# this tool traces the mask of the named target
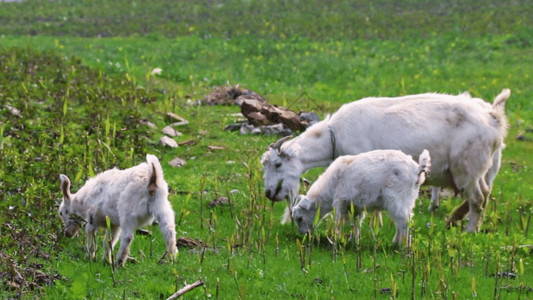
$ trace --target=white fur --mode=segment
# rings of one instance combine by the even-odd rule
[[[87,245],[90,256],[94,259],[96,248],[94,237],[95,231],[100,227],[106,227],[106,215],[111,221],[111,236],[104,239],[104,259],[110,260],[112,251],[120,234],[121,242],[116,263],[123,266],[129,254],[129,247],[134,237],[134,233],[137,228],[153,223],[154,217],[158,222],[167,244],[167,252],[172,258],[177,254],[174,212],[168,199],[168,186],[164,179],[162,168],[156,156],[148,154],[145,162],[125,170],[113,169],[105,171],[90,179],[74,194],[70,194],[70,181],[68,177],[62,174],[60,175],[61,187],[63,198],[59,211],[65,226],[65,236],[70,237],[75,236],[81,225],[75,216],[82,218],[86,223]],[[109,237],[111,240],[111,249],[107,246]]]
[[[299,196],[300,202],[292,209],[292,216],[299,228],[299,232],[303,234],[311,230],[317,209],[320,207],[320,218],[335,208],[336,212],[336,221],[340,222],[347,219],[349,209],[353,206],[355,210],[355,215],[363,219],[365,211],[387,210],[396,223],[396,234],[392,242],[399,244],[406,241],[408,224],[411,217],[420,186],[425,181],[425,174],[430,170],[430,159],[428,151],[424,150],[420,157],[418,165],[410,156],[396,150],[376,150],[353,156],[349,155],[338,157],[310,188],[306,196]]]
[[[508,126],[504,110],[505,103],[510,95],[510,90],[504,89],[496,98],[492,105],[469,95],[422,94],[393,98],[367,98],[343,105],[340,109],[329,118],[310,127],[299,136],[282,144],[279,148],[271,147],[264,153],[261,162],[264,168],[265,194],[273,201],[289,200],[289,209],[293,206],[298,190],[299,179],[303,172],[312,168],[327,166],[332,162],[332,157],[348,154],[357,154],[378,149],[397,149],[416,158],[425,148],[431,153],[434,167],[428,185],[452,188],[463,193],[467,200],[451,216],[447,223],[453,224],[463,218],[469,211],[469,221],[466,231],[476,232],[480,224],[480,216],[490,193],[491,183],[498,171],[500,159]],[[335,136],[335,154],[331,136],[331,130]]]

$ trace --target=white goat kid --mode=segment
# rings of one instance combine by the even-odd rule
[[[449,187],[461,192],[468,199],[454,210],[448,220],[446,225],[454,225],[469,213],[469,220],[466,230],[475,233],[481,224],[481,217],[490,193],[492,181],[499,170],[500,160],[508,125],[504,111],[505,104],[510,95],[510,89],[504,89],[496,98],[492,105],[480,99],[472,98],[468,95],[423,94],[392,98],[367,98],[343,105],[339,110],[330,117],[310,127],[299,136],[289,141],[285,137],[273,143],[263,155],[261,161],[264,171],[265,195],[273,201],[289,200],[289,209],[293,206],[298,192],[299,177],[310,168],[327,166],[339,155],[353,155],[379,149],[395,149],[417,158],[424,148],[431,153],[433,163],[432,174],[427,181],[428,185],[439,187]],[[290,213],[286,210],[284,221],[290,219]]]
[[[169,254],[172,260],[177,253],[174,212],[168,199],[168,186],[164,179],[162,167],[156,156],[148,154],[145,162],[131,168],[120,170],[115,168],[101,173],[90,179],[74,194],[70,194],[70,179],[61,173],[60,177],[63,200],[59,208],[59,213],[65,227],[65,234],[68,238],[75,236],[82,225],[79,218],[86,222],[87,246],[91,258],[95,257],[96,247],[94,239],[95,231],[100,227],[106,227],[106,216],[110,218],[111,228],[111,236],[106,236],[104,240],[104,259],[111,260],[111,253],[120,235],[121,243],[117,258],[117,264],[123,266],[129,255],[129,247],[134,237],[134,233],[137,228],[151,224],[156,219],[166,241],[167,249],[165,255]],[[108,244],[111,239],[111,250]]]
[[[348,216],[348,211],[352,206],[355,210],[355,214],[362,221],[365,211],[378,211],[387,210],[396,224],[396,233],[392,242],[396,244],[405,243],[407,236],[408,223],[412,216],[420,185],[425,181],[425,175],[429,172],[431,161],[428,151],[424,150],[420,156],[418,165],[411,157],[397,150],[376,150],[356,155],[348,155],[337,158],[311,187],[306,195],[300,195],[298,204],[292,209],[292,216],[299,228],[300,233],[304,234],[312,229],[314,219],[318,208],[320,208],[320,219],[335,208],[336,212],[336,221],[339,226]]]

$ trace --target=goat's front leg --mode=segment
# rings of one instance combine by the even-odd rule
[[[440,205],[439,199],[440,187],[431,187],[431,203],[428,209],[430,211],[434,211],[438,209]]]
[[[407,241],[408,243],[408,221],[406,220],[403,220],[396,222],[396,233],[393,239],[393,243],[397,245],[401,245],[406,243]]]
[[[364,210],[360,211],[356,209],[355,209],[353,217],[353,222],[352,227],[354,232],[355,242],[356,240],[359,244],[360,238],[360,234],[363,221],[366,215],[365,211]]]
[[[95,233],[97,228],[90,222],[86,224],[87,243],[86,245],[89,256],[91,260],[95,258],[96,249],[95,238]]]
[[[343,223],[348,219],[348,208],[345,202],[341,200],[335,200],[334,203],[335,211],[336,209],[335,216],[335,223],[336,233],[339,239],[341,236]]]

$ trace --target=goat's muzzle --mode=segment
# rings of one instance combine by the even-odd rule
[[[72,228],[66,228],[64,231],[64,233],[67,238],[71,238],[75,236],[78,230],[76,229],[73,230]]]
[[[277,197],[282,188],[283,180],[283,179],[279,181],[276,187],[274,194],[273,195],[269,189],[265,190],[265,196],[269,199],[274,202],[278,202],[284,200],[282,199],[277,199]]]

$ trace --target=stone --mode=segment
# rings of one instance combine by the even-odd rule
[[[182,133],[176,130],[173,127],[169,126],[165,126],[167,127],[163,128],[162,132],[167,135],[171,137],[175,137],[183,135],[182,134]]]
[[[186,161],[179,157],[175,157],[175,158],[171,160],[168,164],[173,167],[182,167],[186,165],[187,163]]]
[[[160,144],[164,146],[168,146],[172,148],[177,148],[178,146],[177,142],[173,139],[167,136],[162,136],[160,140]]]

